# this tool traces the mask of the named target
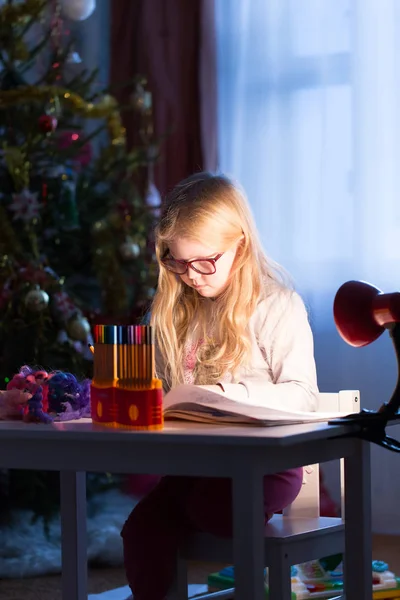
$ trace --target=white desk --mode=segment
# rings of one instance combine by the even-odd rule
[[[62,577],[63,600],[87,600],[85,472],[137,473],[229,477],[233,478],[234,547],[237,600],[264,600],[263,575],[263,475],[295,467],[345,457],[346,569],[346,597],[351,600],[372,600],[371,549],[371,501],[369,444],[345,435],[358,430],[354,426],[330,425],[322,423],[265,428],[214,426],[180,422],[167,423],[164,430],[159,432],[134,432],[123,430],[107,430],[82,421],[49,425],[0,422],[0,468],[57,470],[61,472],[61,503],[63,568]]]

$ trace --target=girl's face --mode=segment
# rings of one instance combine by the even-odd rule
[[[172,259],[187,261],[206,259],[211,259],[219,256],[215,264],[216,272],[213,274],[200,274],[189,265],[185,274],[178,275],[185,284],[195,289],[203,297],[215,298],[221,294],[228,284],[232,268],[236,255],[238,244],[237,243],[221,255],[221,252],[195,241],[185,238],[178,238],[169,245],[169,252]],[[199,266],[196,262],[194,266]]]

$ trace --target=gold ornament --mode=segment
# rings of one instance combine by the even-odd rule
[[[90,325],[88,321],[85,317],[81,316],[74,316],[67,324],[67,332],[70,338],[78,341],[85,342],[90,332]]]
[[[43,290],[38,287],[30,291],[29,291],[25,297],[25,304],[28,310],[36,313],[41,312],[47,308],[49,301],[49,295]]]

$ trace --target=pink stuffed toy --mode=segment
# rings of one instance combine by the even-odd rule
[[[28,402],[32,396],[32,394],[24,389],[20,389],[16,386],[4,391],[0,391],[0,420],[15,419],[21,419],[27,406]]]

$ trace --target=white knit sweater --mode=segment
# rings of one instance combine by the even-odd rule
[[[278,289],[260,302],[250,320],[249,327],[252,346],[252,354],[251,367],[239,369],[234,378],[230,375],[224,377],[220,384],[227,395],[236,399],[253,404],[273,403],[278,407],[290,410],[311,411],[316,409],[318,391],[314,353],[313,337],[304,304],[298,293],[286,290]],[[163,362],[157,352],[157,375],[163,380]],[[209,308],[212,310],[212,301]]]

